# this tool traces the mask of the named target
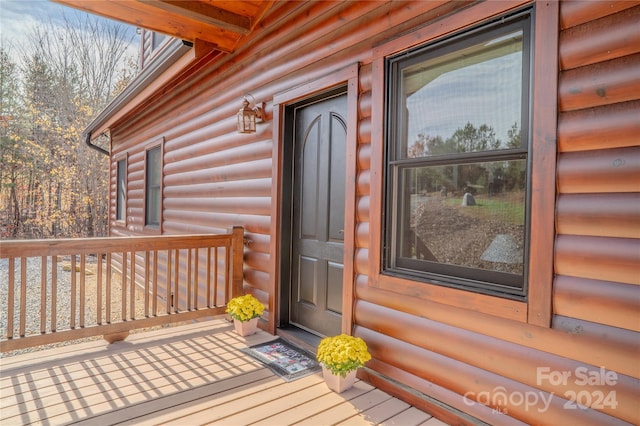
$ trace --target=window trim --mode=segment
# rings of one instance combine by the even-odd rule
[[[128,153],[124,153],[114,157],[116,173],[115,209],[115,223],[117,226],[126,227],[127,223],[127,214],[128,192]],[[119,219],[118,217],[119,205],[119,185],[118,166],[121,161],[124,161],[124,170],[125,176],[123,192],[124,192],[124,217]]]
[[[482,2],[376,47],[372,59],[372,133],[370,215],[371,240],[368,254],[369,284],[372,287],[513,320],[548,327],[551,322],[551,295],[553,275],[553,259],[556,159],[557,102],[557,72],[549,76],[549,69],[557,70],[559,21],[557,2],[535,2],[533,9],[533,61],[531,71],[531,86],[538,89],[531,91],[529,103],[530,107],[531,149],[529,154],[531,183],[530,224],[532,231],[529,243],[528,295],[525,301],[519,301],[452,288],[421,281],[416,281],[382,274],[383,259],[382,248],[384,237],[385,158],[385,59],[420,45],[440,39],[453,33],[480,25],[504,14],[516,11],[531,2]]]
[[[385,172],[386,197],[383,207],[386,213],[384,240],[383,273],[417,281],[436,282],[444,286],[523,301],[527,295],[528,250],[524,250],[523,272],[518,280],[515,275],[461,265],[425,262],[400,256],[398,252],[398,232],[401,220],[399,212],[401,195],[399,189],[404,171],[420,167],[454,166],[484,162],[509,161],[523,159],[527,161],[527,175],[526,188],[524,234],[527,248],[529,243],[530,167],[529,158],[531,149],[530,120],[530,110],[532,38],[533,9],[528,8],[511,14],[431,43],[385,58],[387,95],[390,106],[386,112],[387,130]],[[403,71],[408,68],[478,44],[510,34],[517,29],[522,31],[522,74],[520,124],[522,142],[519,148],[490,149],[484,151],[461,153],[449,153],[441,155],[410,158],[400,153],[400,147],[405,145],[406,133],[398,130],[405,128],[408,117],[402,104]],[[430,264],[427,270],[421,269]]]
[[[144,176],[143,209],[143,217],[145,233],[152,234],[162,234],[163,222],[163,192],[164,170],[164,145],[165,139],[162,137],[146,145],[144,151],[144,171],[143,169]],[[158,225],[149,225],[147,221],[147,212],[148,182],[147,176],[148,168],[148,152],[154,149],[160,149],[160,183],[159,187],[160,199],[159,206],[160,210],[159,215],[159,221]]]

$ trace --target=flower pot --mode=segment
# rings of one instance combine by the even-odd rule
[[[328,369],[323,365],[322,368],[323,373],[323,377],[329,389],[330,389],[337,393],[341,393],[347,390],[352,387],[355,381],[357,370],[353,370],[347,373],[344,378],[340,375],[335,375]]]
[[[247,321],[240,321],[234,318],[234,325],[236,333],[243,337],[251,335],[257,333],[257,327],[258,319],[257,317]]]

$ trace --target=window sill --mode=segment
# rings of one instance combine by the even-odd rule
[[[370,282],[370,286],[406,296],[408,295],[419,299],[456,307],[498,317],[526,323],[527,319],[527,303],[523,301],[517,301],[443,286],[379,274],[376,278]]]

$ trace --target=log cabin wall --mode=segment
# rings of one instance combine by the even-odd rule
[[[380,123],[372,119],[374,86],[382,84],[373,64],[374,48],[420,28],[436,32],[440,21],[470,9],[495,11],[497,1],[488,3],[407,1],[395,3],[373,2],[277,2],[261,24],[262,30],[231,55],[205,57],[178,76],[175,82],[112,128],[112,195],[116,192],[115,159],[127,155],[127,220],[115,222],[115,200],[111,207],[111,235],[129,235],[225,232],[232,225],[244,226],[248,241],[245,256],[245,288],[268,305],[266,330],[276,331],[278,219],[272,184],[280,159],[272,157],[280,134],[280,107],[272,102],[277,95],[358,63],[357,142],[355,161],[354,231],[353,255],[353,312],[350,318],[353,333],[366,339],[373,356],[364,378],[449,422],[471,423],[477,419],[492,424],[619,424],[640,422],[636,401],[640,400],[638,363],[640,226],[638,219],[640,157],[638,115],[640,107],[640,39],[637,23],[640,17],[639,2],[561,2],[555,25],[545,29],[558,37],[557,185],[555,251],[543,255],[553,259],[554,277],[550,300],[550,324],[543,325],[520,318],[469,309],[418,294],[389,291],[372,285],[369,250],[381,232],[371,226],[372,217],[382,214],[373,210],[372,184],[382,172],[371,158],[384,145]],[[144,227],[144,150],[160,140],[163,148],[163,188],[161,229],[151,230]],[[246,92],[267,103],[267,121],[253,134],[236,134],[236,113]],[[588,373],[603,380],[584,384],[577,375]],[[616,376],[605,384],[600,366]],[[554,382],[555,374],[569,374],[568,380]],[[593,406],[582,410],[576,403]]]

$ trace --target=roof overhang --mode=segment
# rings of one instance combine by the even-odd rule
[[[89,124],[83,131],[85,138],[94,139],[107,131],[110,126],[129,111],[142,103],[152,93],[159,87],[166,83],[195,59],[195,50],[190,42],[177,39],[173,39],[163,47],[148,67],[144,68],[141,73],[136,76],[119,95],[114,98]]]
[[[52,0],[58,3],[100,16],[169,35],[175,39],[163,46],[153,59],[115,99],[87,126],[84,132],[85,142],[91,147],[108,155],[106,150],[90,142],[107,131],[111,125],[141,104],[155,92],[195,61],[209,52],[216,51],[220,54],[232,52],[237,48],[243,38],[251,33],[267,11],[273,4],[275,0],[241,0],[229,1],[195,0]]]
[[[246,0],[226,1],[196,0],[52,0],[55,2],[101,16],[151,30],[194,43],[199,40],[209,43],[222,52],[233,52],[242,38],[252,32],[265,13],[273,5],[273,0]]]

